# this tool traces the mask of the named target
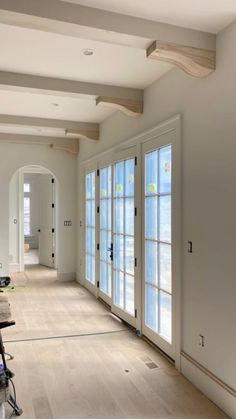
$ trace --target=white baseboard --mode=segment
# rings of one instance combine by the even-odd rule
[[[77,271],[76,274],[76,280],[80,285],[84,286],[84,281],[81,273]]]
[[[16,272],[20,272],[20,267],[19,263],[10,263],[9,266],[9,272],[12,273]]]
[[[58,272],[57,277],[59,281],[65,281],[63,282],[70,281],[74,281],[76,279],[76,275],[75,272],[69,273],[62,273]]]
[[[218,379],[212,374],[208,372],[205,368],[192,359],[186,354],[181,353],[181,370],[182,374],[192,382],[195,386],[228,415],[231,419],[236,419],[236,398],[234,392],[234,390],[229,387]]]

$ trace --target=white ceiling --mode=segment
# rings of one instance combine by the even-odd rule
[[[10,91],[6,90],[0,90],[0,114],[35,117],[43,118],[69,120],[73,121],[94,122],[99,123],[114,112],[114,110],[107,108],[95,105],[95,100],[90,99],[86,100],[83,100],[75,98],[54,96],[49,95]],[[54,106],[55,103],[60,106]]]
[[[35,30],[9,26],[0,24],[0,39],[4,39],[1,45],[0,65],[0,69],[3,70],[46,76],[113,85],[138,88],[144,88],[152,83],[172,67],[169,64],[152,60],[147,60],[145,50],[106,43],[76,38],[50,33],[43,32]],[[94,50],[94,56],[84,56],[81,51],[88,48]]]
[[[194,29],[196,29],[208,32],[217,33],[226,26],[236,19],[236,0],[144,0],[65,0],[68,2],[77,3],[83,5],[139,17]]]
[[[81,30],[79,37],[72,37],[38,30],[0,24],[0,39],[5,40],[1,43],[0,70],[96,83],[143,89],[161,77],[173,67],[168,63],[146,59],[145,44],[151,40],[139,39],[139,46],[131,36],[127,41],[118,34],[113,34],[104,30],[107,42],[102,42],[95,36],[96,40],[86,39],[86,28]],[[76,3],[158,21],[216,33],[236,18],[236,0],[109,0],[66,0]],[[100,123],[115,111],[111,108],[96,107],[95,97],[82,96],[78,97],[71,97],[24,92],[4,89],[0,87],[0,114],[89,122]],[[40,131],[36,128],[1,125],[0,132],[11,133],[42,135],[64,135],[58,132]],[[93,49],[95,55],[87,57],[80,52],[85,49]]]

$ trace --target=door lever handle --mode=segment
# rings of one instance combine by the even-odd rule
[[[113,243],[111,243],[110,248],[109,246],[108,250],[110,253],[110,255],[109,256],[111,261],[113,261]]]

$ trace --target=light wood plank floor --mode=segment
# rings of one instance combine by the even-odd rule
[[[24,264],[27,265],[34,265],[39,263],[39,249],[29,249],[29,251],[25,252],[24,255]],[[26,268],[27,270],[27,267]]]
[[[15,274],[13,278],[15,288],[7,292],[16,326],[3,331],[6,350],[14,354],[16,358],[7,365],[16,373],[14,380],[17,390],[17,400],[24,410],[23,419],[162,419],[208,419],[228,418],[181,375],[156,351],[140,338],[136,337],[124,324],[111,315],[107,309],[84,289],[75,282],[67,283],[57,283],[54,271],[34,266],[25,274]],[[152,361],[159,367],[151,369],[147,366]],[[88,333],[104,333],[106,334],[85,336]],[[78,337],[64,337],[77,334],[85,335]],[[7,415],[11,410],[7,408]]]

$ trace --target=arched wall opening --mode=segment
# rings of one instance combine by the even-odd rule
[[[59,190],[57,195],[59,212],[58,217],[57,239],[58,243],[57,250],[57,265],[58,279],[63,281],[75,279],[76,265],[76,215],[77,195],[76,184],[77,162],[76,156],[61,151],[57,151],[40,145],[18,144],[0,142],[0,155],[3,156],[0,167],[0,194],[1,198],[0,207],[0,276],[5,276],[9,275],[10,260],[9,249],[9,202],[10,182],[16,172],[26,167],[34,165],[46,169],[55,176]],[[70,222],[68,226],[67,220]]]
[[[57,178],[53,172],[45,167],[37,165],[28,165],[17,170],[11,178],[9,186],[9,272],[25,271],[25,265],[38,264],[57,269],[58,262],[59,210],[59,184]]]

